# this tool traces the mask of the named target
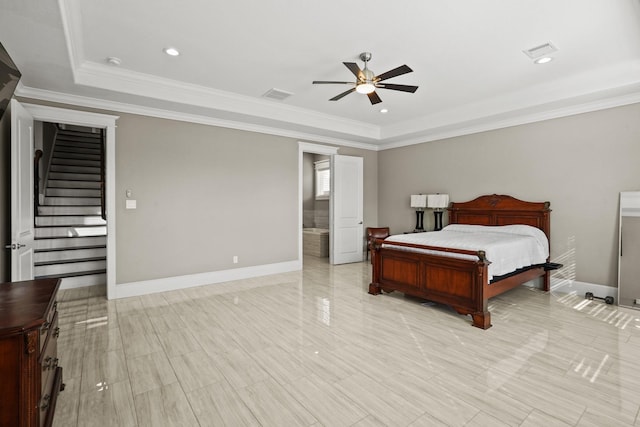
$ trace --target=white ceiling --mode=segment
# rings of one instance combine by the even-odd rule
[[[337,0],[270,0],[266,1],[174,0],[0,0],[0,39],[23,74],[19,95],[215,124],[375,149],[381,149],[589,111],[640,101],[640,0],[463,0],[429,1],[422,0],[349,2]],[[373,53],[370,68],[377,74],[407,63],[415,72],[392,78],[388,82],[420,86],[415,94],[378,89],[383,102],[373,107],[365,95],[354,93],[334,103],[328,100],[350,87],[338,85],[311,85],[312,80],[355,80],[342,62],[360,62],[358,55],[365,50]],[[559,50],[549,64],[535,65],[522,51],[551,41]],[[261,96],[274,87],[294,94],[282,102]],[[182,54],[175,58],[164,55],[162,48],[174,45]],[[119,57],[121,66],[107,65],[106,57]],[[386,115],[378,111],[383,107],[390,110]]]

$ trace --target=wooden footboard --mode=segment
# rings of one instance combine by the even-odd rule
[[[369,294],[378,294],[382,291],[388,292],[397,291],[413,296],[449,305],[461,314],[468,314],[472,316],[474,326],[484,329],[491,327],[491,318],[487,307],[486,286],[488,279],[487,269],[489,262],[485,259],[482,251],[477,253],[477,261],[427,254],[423,254],[381,247],[381,240],[377,240],[372,251],[373,273],[372,281],[369,287]]]
[[[490,263],[486,258],[483,251],[467,251],[445,248],[421,247],[438,251],[474,255],[471,259],[463,259],[436,254],[412,252],[382,246],[383,239],[376,239],[372,245],[372,281],[369,287],[369,293],[375,295],[384,292],[399,291],[409,295],[448,305],[454,308],[458,313],[471,315],[474,326],[484,329],[491,327],[491,316],[488,310],[488,302],[490,298],[538,277],[544,277],[544,289],[549,290],[549,273],[543,265],[531,268],[490,284],[488,280],[488,267]],[[527,202],[503,195],[488,195],[463,203],[452,203],[449,209],[450,223],[459,223],[483,225],[497,225],[524,224],[538,227],[550,237],[549,202]]]

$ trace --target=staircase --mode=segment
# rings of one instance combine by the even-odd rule
[[[102,134],[93,132],[90,128],[58,129],[52,153],[48,176],[45,184],[44,201],[38,205],[35,221],[35,278],[62,278],[62,286],[69,288],[106,284],[106,221],[102,216],[102,204],[101,189],[103,157]]]

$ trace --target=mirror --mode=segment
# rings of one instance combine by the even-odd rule
[[[640,191],[636,192],[620,192],[620,215],[619,248],[618,291],[618,305],[621,306],[640,309]]]

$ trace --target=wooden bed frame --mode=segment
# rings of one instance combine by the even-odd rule
[[[484,329],[491,327],[491,316],[488,310],[488,299],[538,277],[543,277],[544,290],[549,291],[550,263],[539,265],[504,276],[489,283],[488,278],[488,266],[491,262],[485,258],[484,251],[474,251],[406,244],[396,245],[472,255],[477,255],[477,260],[460,259],[433,254],[418,253],[386,247],[382,247],[383,239],[376,239],[372,245],[372,256],[373,270],[369,293],[375,295],[396,290],[409,295],[449,305],[459,313],[471,315],[474,326]],[[550,240],[550,202],[528,202],[519,200],[510,196],[493,194],[482,196],[468,202],[451,203],[449,209],[449,224],[503,225],[524,224],[536,227],[542,230]]]

